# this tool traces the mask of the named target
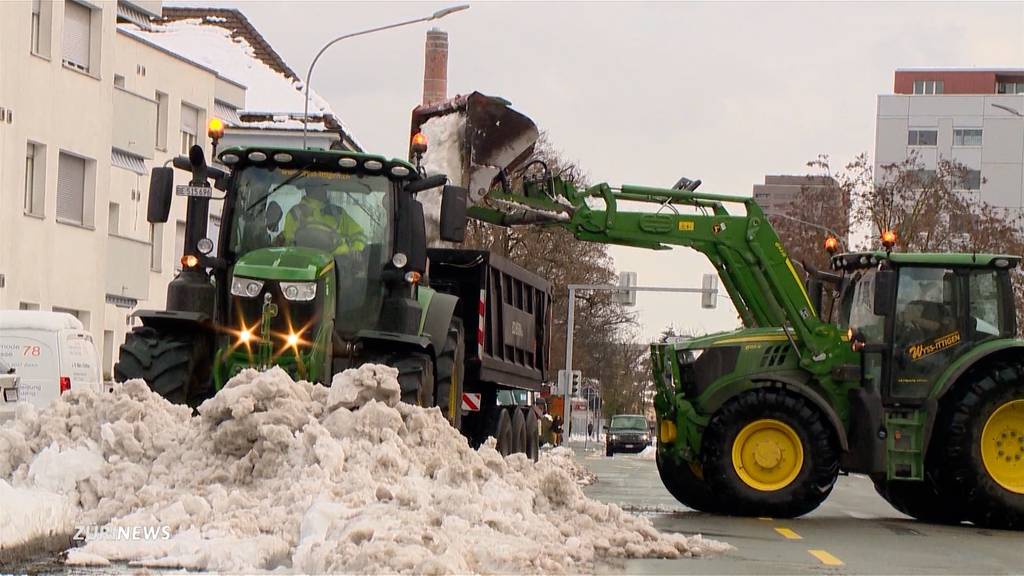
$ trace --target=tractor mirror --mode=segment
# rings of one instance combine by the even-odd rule
[[[886,316],[890,314],[895,304],[896,282],[896,272],[893,270],[880,270],[876,272],[874,284],[873,313],[879,316]]]
[[[147,211],[147,220],[151,223],[165,223],[168,219],[172,196],[174,181],[173,167],[154,167],[151,173]]]
[[[467,219],[467,206],[468,192],[466,188],[448,185],[443,188],[440,218],[440,238],[445,241],[460,243],[464,242]]]

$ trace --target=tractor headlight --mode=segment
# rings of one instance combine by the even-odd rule
[[[247,278],[235,277],[232,279],[231,292],[232,295],[251,298],[259,295],[262,290],[264,283],[262,280],[251,279]]]
[[[314,299],[316,294],[316,282],[280,282],[282,292],[285,298],[292,301],[309,301]]]

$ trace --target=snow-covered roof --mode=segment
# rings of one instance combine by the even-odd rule
[[[75,330],[83,330],[83,324],[71,314],[61,312],[18,310],[2,310],[0,314],[0,328],[5,330],[28,329],[33,330],[56,331],[68,329]]]
[[[246,87],[246,99],[245,112],[280,114],[300,112],[305,108],[301,82],[287,73],[274,69],[257,55],[257,50],[243,37],[221,26],[226,23],[224,18],[219,16],[209,16],[204,18],[193,18],[153,24],[150,30],[145,30],[133,24],[121,23],[118,28],[130,35],[157,46],[214,71],[221,77]],[[309,108],[311,112],[336,115],[325,100],[311,89]]]

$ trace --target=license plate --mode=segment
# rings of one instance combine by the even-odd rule
[[[184,196],[202,198],[212,198],[212,187],[181,185],[176,186],[176,194],[180,196]]]
[[[635,445],[631,444],[625,444],[624,448],[634,448]]]

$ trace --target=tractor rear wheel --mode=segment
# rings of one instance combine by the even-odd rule
[[[678,463],[671,457],[663,454],[662,450],[657,450],[656,455],[656,464],[663,484],[670,494],[683,505],[698,511],[714,513],[719,511],[721,507],[707,483],[703,477],[703,472],[698,464],[686,462]]]
[[[143,379],[152,390],[172,403],[189,405],[194,408],[213,395],[211,378],[212,354],[208,337],[199,333],[161,332],[151,327],[143,326],[134,328],[126,337],[125,343],[120,347],[119,360],[114,367],[115,381],[122,382],[132,379]]]
[[[898,511],[923,522],[946,524],[957,524],[962,520],[963,515],[958,504],[940,493],[933,481],[927,475],[925,481],[886,480],[884,473],[877,477],[872,478],[876,492]]]
[[[703,447],[703,470],[705,479],[722,506],[721,512],[734,515],[786,518],[800,516],[817,508],[832,491],[838,475],[838,443],[832,426],[818,408],[804,397],[784,390],[764,388],[741,394],[728,402],[713,415],[704,434]]]
[[[967,519],[980,526],[994,528],[1019,530],[1024,529],[1024,361],[1013,360],[992,362],[969,371],[949,398],[945,398],[936,429],[948,431],[941,449],[943,466],[942,484],[951,497],[962,503]]]
[[[512,424],[512,444],[511,453],[525,453],[527,446],[526,420],[522,409],[513,409]]]
[[[456,429],[460,429],[461,423],[461,400],[464,378],[464,331],[461,319],[454,318],[449,327],[448,334],[444,347],[437,356],[436,363],[436,379],[435,402],[449,421]]]

